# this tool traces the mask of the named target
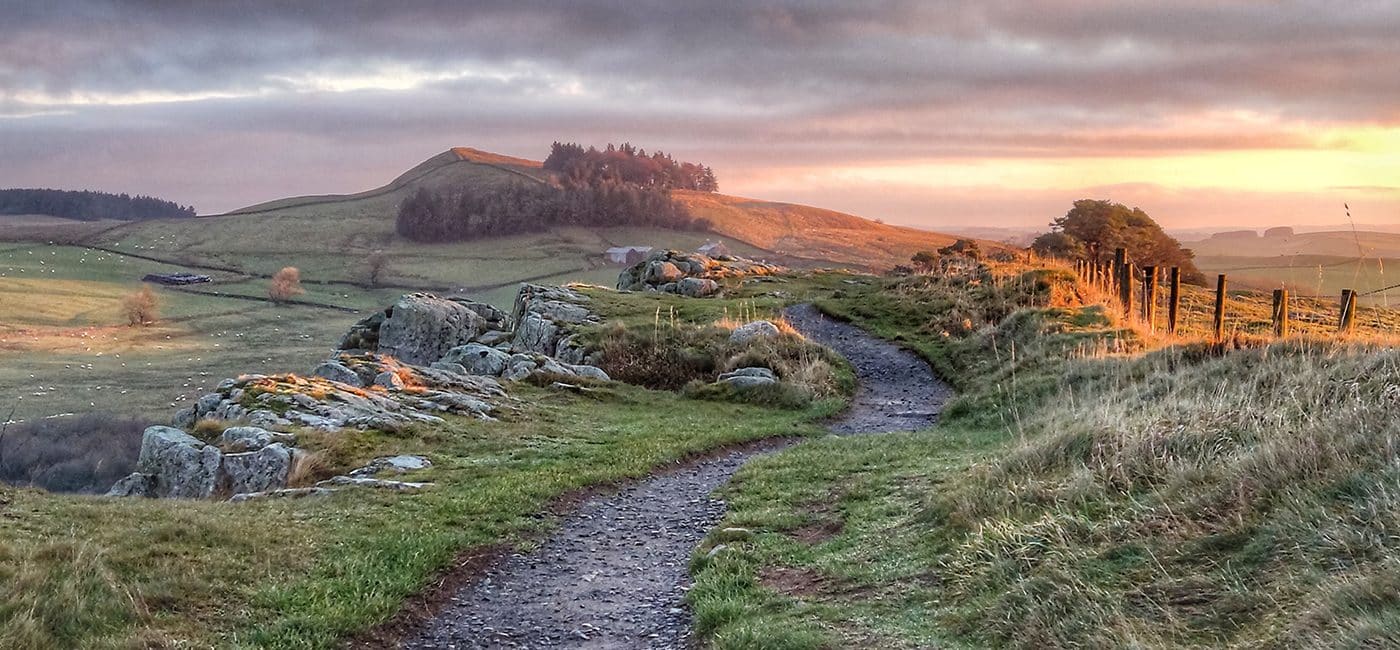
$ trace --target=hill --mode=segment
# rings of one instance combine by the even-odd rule
[[[673,196],[696,216],[707,218],[714,224],[713,233],[760,250],[764,257],[793,258],[863,267],[887,267],[906,262],[914,252],[945,246],[956,240],[955,236],[881,224],[858,216],[803,205],[759,200],[708,192],[676,191]],[[552,174],[542,169],[542,163],[459,146],[426,160],[380,188],[355,194],[295,197],[262,203],[233,211],[221,216],[332,217],[337,219],[371,217],[384,220],[380,223],[351,222],[323,225],[350,238],[349,228],[370,236],[392,228],[392,218],[400,201],[420,188],[438,190],[465,185],[477,187],[523,182],[551,182]],[[671,246],[664,236],[661,240],[620,242],[661,246]]]
[[[1300,233],[1279,237],[1246,236],[1232,237],[1212,237],[1205,240],[1182,242],[1199,256],[1263,257],[1295,256],[1304,255],[1316,256],[1365,257],[1400,257],[1400,234],[1370,231],[1335,230],[1331,231]]]

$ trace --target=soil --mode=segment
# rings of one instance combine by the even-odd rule
[[[392,634],[401,648],[691,648],[691,615],[683,599],[691,584],[687,568],[698,543],[724,517],[725,503],[711,495],[751,458],[795,443],[786,440],[767,445],[736,448],[657,474],[617,492],[592,496],[563,518],[556,532],[533,551],[503,557],[433,610],[434,614]],[[828,424],[836,434],[865,434],[926,428],[936,423],[938,413],[952,392],[919,357],[846,323],[827,318],[808,304],[787,310],[786,319],[803,334],[838,351],[852,363],[860,385],[849,409]]]

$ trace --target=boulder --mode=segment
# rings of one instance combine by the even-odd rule
[[[222,480],[228,492],[235,494],[258,492],[285,488],[292,464],[292,450],[280,443],[273,443],[255,451],[223,455]]]
[[[471,343],[466,345],[453,348],[443,357],[442,362],[460,364],[464,369],[464,374],[498,376],[504,372],[510,359],[510,355],[500,350],[478,343]]]
[[[439,360],[452,348],[466,344],[488,329],[487,320],[460,302],[444,299],[428,294],[417,293],[403,296],[388,312],[379,329],[377,351],[411,364],[426,365]]]
[[[385,309],[355,323],[341,341],[337,349],[348,350],[356,350],[377,351],[379,343],[379,330],[387,316],[389,310]]]
[[[645,275],[645,281],[650,284],[659,285],[677,282],[685,277],[685,273],[680,270],[674,263],[668,261],[656,260],[648,264]]]
[[[154,497],[154,478],[149,475],[136,472],[118,481],[105,495],[112,497]]]
[[[290,442],[295,438],[289,434],[272,432],[256,426],[240,426],[226,428],[221,434],[218,444],[227,449],[241,451],[254,451],[266,447],[275,442]]]
[[[716,281],[704,278],[688,277],[683,279],[677,284],[678,288],[677,292],[681,295],[696,298],[700,298],[709,297],[719,293],[720,286]]]
[[[363,387],[364,385],[359,375],[349,368],[338,362],[334,361],[327,361],[316,367],[312,372],[313,375],[333,381],[349,385],[355,387]]]
[[[443,361],[438,361],[428,366],[432,369],[463,375],[470,374],[462,364],[453,362]]]
[[[196,409],[192,407],[189,407],[178,410],[172,418],[172,425],[177,428],[192,428],[197,421]]]
[[[764,367],[745,367],[721,374],[718,378],[721,381],[742,377],[754,377],[767,379],[773,381],[777,381],[777,376],[771,369]]]
[[[731,343],[744,344],[758,338],[773,338],[780,335],[780,331],[776,325],[769,321],[760,320],[745,324],[735,329],[728,338]]]
[[[527,313],[519,322],[512,347],[513,351],[534,352],[544,354],[552,354],[556,352],[559,327],[552,321],[537,313]]]
[[[602,381],[611,381],[610,376],[603,370],[594,366],[588,365],[573,365],[568,366],[576,376],[586,377]]]
[[[318,496],[329,496],[336,490],[320,487],[306,487],[304,488],[291,488],[249,493],[235,494],[229,499],[229,503],[238,503],[273,498],[298,498]]]
[[[161,426],[154,426],[145,430],[138,460],[138,471],[151,477],[152,483],[150,495],[162,498],[207,498],[212,495],[217,487],[222,456],[218,448],[209,445],[180,430]]]
[[[376,458],[364,466],[350,472],[349,477],[371,477],[382,472],[387,472],[397,474],[426,469],[432,466],[431,461],[425,457],[410,455],[401,455],[397,456]]]
[[[402,378],[397,373],[389,371],[378,373],[374,380],[374,385],[390,390],[402,390],[406,385]]]

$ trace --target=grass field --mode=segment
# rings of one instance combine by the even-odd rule
[[[1029,278],[1015,268],[976,282],[910,279],[849,288],[818,305],[923,354],[960,392],[935,430],[890,436],[821,440],[751,463],[725,491],[731,510],[723,525],[750,528],[753,538],[710,560],[704,555],[718,534],[698,550],[693,564],[697,626],[716,648],[933,647],[1071,648],[1076,647],[1393,647],[1400,643],[1400,588],[1395,567],[1399,444],[1391,413],[1400,360],[1374,333],[1349,340],[1312,336],[1232,351],[1187,338],[1161,340],[1100,306],[1081,304],[1050,275]]]
[[[1269,258],[1253,257],[1220,256],[1216,257],[1198,257],[1196,261],[1199,268],[1211,277],[1220,273],[1226,273],[1230,282],[1237,287],[1266,291],[1278,288],[1287,288],[1292,295],[1311,296],[1338,301],[1342,289],[1352,289],[1365,293],[1380,290],[1400,283],[1400,259],[1392,258],[1359,260],[1354,257],[1316,256],[1298,256]],[[1400,306],[1400,287],[1362,297],[1361,304],[1377,306]]]

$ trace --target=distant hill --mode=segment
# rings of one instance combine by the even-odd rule
[[[696,216],[711,220],[715,235],[744,243],[780,257],[793,257],[861,267],[887,267],[906,262],[914,252],[946,246],[957,239],[951,235],[882,224],[853,215],[802,205],[758,200],[708,192],[676,191],[672,195]],[[390,229],[400,201],[424,186],[435,191],[468,184],[476,187],[523,182],[550,183],[552,174],[542,169],[542,163],[459,146],[432,157],[379,188],[354,194],[297,197],[267,202],[228,212],[224,217],[251,216],[382,218]],[[342,232],[345,224],[327,225],[334,232]],[[647,241],[630,243],[664,246],[666,242]],[[985,248],[1002,248],[1000,244],[983,242]]]
[[[1184,246],[1193,250],[1198,256],[1263,257],[1296,256],[1295,255],[1374,258],[1400,257],[1400,233],[1366,231],[1334,230],[1321,232],[1294,233],[1290,235],[1265,237],[1254,231],[1241,231],[1219,234],[1204,240],[1183,242]]]

